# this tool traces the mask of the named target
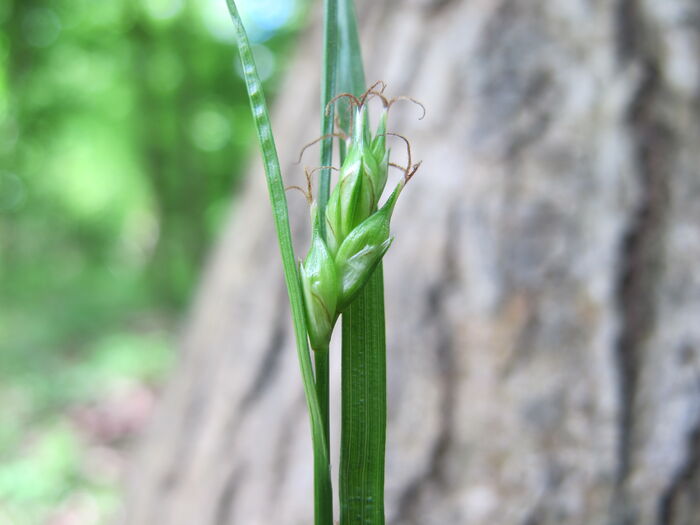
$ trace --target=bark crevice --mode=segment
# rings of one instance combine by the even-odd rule
[[[647,62],[645,66],[644,77],[630,109],[629,120],[635,142],[635,157],[640,189],[639,202],[621,244],[617,291],[618,303],[621,314],[621,324],[617,347],[622,409],[618,480],[623,481],[630,468],[631,438],[634,421],[634,403],[643,345],[653,328],[655,319],[655,294],[662,263],[660,246],[663,241],[663,230],[668,202],[668,175],[661,145],[668,149],[670,140],[667,128],[655,117],[653,106],[659,91],[659,74],[655,64]]]
[[[693,429],[688,439],[686,460],[682,467],[674,477],[660,499],[657,521],[657,525],[670,525],[676,523],[675,519],[677,507],[681,505],[683,498],[690,499],[700,491],[700,422]]]
[[[228,525],[232,522],[230,519],[234,500],[237,489],[243,477],[243,469],[237,467],[230,472],[226,479],[223,489],[219,498],[217,498],[217,503],[214,522],[214,525]]]
[[[663,265],[663,247],[666,218],[669,207],[669,157],[673,144],[671,133],[659,111],[664,91],[658,58],[641,46],[648,32],[638,2],[634,0],[621,0],[617,9],[618,57],[623,64],[632,63],[641,70],[640,81],[628,107],[625,124],[629,129],[632,146],[633,168],[638,187],[638,200],[620,244],[616,288],[617,305],[620,313],[620,326],[615,348],[618,378],[619,411],[617,486],[613,515],[613,523],[634,524],[637,518],[631,510],[634,506],[626,494],[625,484],[634,467],[636,441],[637,411],[644,408],[638,406],[638,389],[645,348],[656,321],[657,292]]]

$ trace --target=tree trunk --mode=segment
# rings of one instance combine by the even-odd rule
[[[387,515],[389,524],[700,525],[700,194],[700,4],[695,0],[471,0],[417,0],[360,3],[368,80],[386,80],[389,94],[408,94],[424,102],[429,114],[422,122],[412,107],[392,108],[391,128],[412,138],[414,156],[424,163],[400,198],[392,225],[396,239],[385,260],[388,335],[389,419],[387,466]],[[135,463],[127,514],[128,525],[309,524],[312,511],[311,450],[309,428],[264,179],[257,160],[231,220],[212,259],[183,338],[183,357]],[[274,122],[289,185],[304,179],[293,163],[302,144],[318,136],[318,74],[320,36],[317,25],[305,36],[277,103]],[[289,193],[299,253],[305,252],[308,216],[303,197]],[[306,164],[317,163],[315,151],[306,155]]]

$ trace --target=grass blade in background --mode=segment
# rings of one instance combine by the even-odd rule
[[[313,373],[308,344],[302,293],[298,271],[295,261],[284,186],[266,103],[248,39],[237,9],[234,0],[226,0],[233,21],[252,111],[263,156],[266,178],[278,237],[294,327],[296,343],[306,398],[310,415],[314,455],[315,509],[315,525],[332,525],[332,495],[328,446],[323,426],[323,421],[315,388]]]
[[[351,93],[358,96],[365,91],[366,86],[354,4],[353,0],[338,0],[337,16],[338,30],[338,50],[336,80],[337,92]],[[350,133],[351,114],[347,100],[339,100],[336,106],[340,127]],[[341,141],[340,148],[341,162],[345,154],[345,144]]]
[[[334,126],[334,114],[335,106],[330,106],[326,115],[326,109],[331,99],[337,94],[336,87],[338,48],[338,29],[337,0],[324,0],[324,33],[321,95],[321,109],[322,127],[321,134],[326,138],[321,141],[321,166],[330,166],[332,162],[333,140],[332,134]],[[330,191],[330,169],[322,169],[320,177],[320,184],[318,196],[319,214],[323,215]],[[325,221],[320,221],[321,235],[325,237]]]
[[[336,83],[339,92],[351,93],[357,96],[361,95],[366,89],[366,85],[355,11],[353,0],[338,0],[338,49]],[[340,126],[347,130],[350,118],[346,101],[339,101],[338,106]]]
[[[381,262],[357,298],[342,316],[342,364],[341,381],[342,399],[340,465],[339,469],[340,519],[341,525],[384,525],[384,473],[386,430],[386,354],[384,308],[383,273]],[[338,90],[360,96],[366,89],[353,0],[340,0],[338,9],[339,47],[337,80]],[[344,106],[338,105],[339,117],[342,128],[348,129],[349,114]],[[341,156],[345,152],[341,145]]]
[[[331,166],[333,158],[333,149],[334,107],[330,106],[326,114],[326,109],[331,99],[336,93],[336,66],[338,39],[337,10],[337,0],[324,0],[324,27],[322,73],[321,84],[321,104],[320,113],[322,121],[321,133],[324,138],[321,142],[320,159],[320,166]],[[316,388],[323,424],[325,437],[330,455],[330,415],[329,398],[330,378],[329,353],[327,349],[314,352]],[[323,218],[330,191],[330,168],[320,170],[320,182],[317,200],[320,216]],[[319,221],[320,235],[325,239],[325,231],[326,221]],[[315,456],[315,461],[321,459]]]

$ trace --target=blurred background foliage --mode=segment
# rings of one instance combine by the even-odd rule
[[[231,205],[236,184],[246,164],[253,131],[224,0],[0,0],[0,407],[0,524],[103,524],[118,511],[124,448],[148,415],[154,396],[173,359],[176,333],[209,247]],[[256,47],[261,73],[272,93],[292,37],[304,18],[303,5],[293,0],[249,0],[239,2]]]

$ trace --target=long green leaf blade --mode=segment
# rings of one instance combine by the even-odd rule
[[[324,26],[321,101],[322,136],[327,137],[321,141],[321,166],[330,166],[332,162],[333,142],[334,114],[335,106],[328,106],[329,102],[336,94],[336,84],[338,49],[338,23],[337,0],[324,0]],[[322,169],[318,197],[319,212],[323,215],[330,191],[330,169]],[[325,237],[325,221],[320,221],[321,234]]]
[[[384,474],[386,431],[386,354],[384,306],[383,271],[380,263],[360,294],[343,315],[342,324],[341,413],[341,454],[339,471],[340,515],[341,525],[383,525],[385,521],[384,512]],[[338,8],[338,21],[340,34],[337,78],[338,90],[359,96],[366,88],[353,0],[340,0]],[[340,125],[348,130],[350,115],[345,107],[338,105]],[[341,157],[345,153],[341,144]]]
[[[333,135],[335,107],[328,105],[336,93],[336,81],[338,45],[337,0],[324,0],[324,22],[323,53],[321,87],[321,104],[320,113],[322,121],[321,128],[322,137],[320,155],[320,166],[331,166],[333,157]],[[330,404],[329,399],[330,381],[329,350],[317,349],[314,355],[316,390],[323,421],[324,433],[330,456]],[[330,168],[321,168],[320,182],[317,200],[320,217],[324,217],[326,207],[330,192]],[[321,237],[325,239],[326,233],[326,221],[322,220],[318,222]],[[320,457],[314,460],[319,461]]]
[[[385,520],[384,511],[384,473],[386,430],[386,363],[384,309],[383,271],[381,265],[375,270],[359,296],[343,315],[342,328],[342,413],[340,479],[341,525],[383,525]]]
[[[352,0],[339,0],[337,10],[338,30],[338,49],[336,83],[338,93],[350,93],[358,96],[366,90],[366,85],[354,3]],[[338,120],[341,128],[350,133],[351,112],[348,102],[344,100],[340,100],[337,105]],[[345,154],[345,144],[341,142],[340,146],[341,162]]]
[[[315,525],[332,525],[332,494],[328,445],[324,431],[320,408],[315,388],[312,366],[308,344],[302,293],[298,271],[295,261],[285,193],[277,152],[261,83],[248,39],[234,0],[226,0],[235,29],[244,75],[262,154],[268,188],[279,244],[293,321],[297,349],[307,404],[310,415],[315,465]]]
[[[336,80],[339,92],[351,93],[358,96],[364,92],[366,88],[365,78],[354,3],[352,0],[339,0],[338,11],[338,33],[339,37],[338,44],[339,49],[337,61],[338,69]],[[339,119],[342,127],[347,128],[350,116],[346,110],[339,114]]]

